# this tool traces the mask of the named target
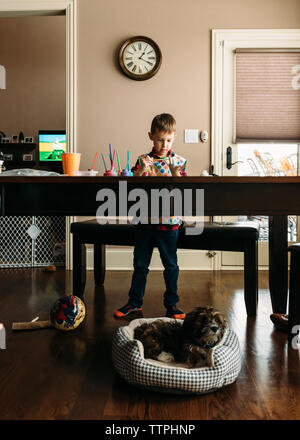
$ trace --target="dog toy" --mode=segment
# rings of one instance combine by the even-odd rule
[[[44,267],[44,272],[55,272],[56,270],[56,266],[52,265]]]
[[[51,308],[50,313],[50,319],[43,321],[34,320],[30,322],[14,322],[12,325],[12,330],[25,330],[45,328],[54,327],[60,330],[66,331],[73,330],[78,327],[85,317],[85,305],[81,299],[73,295],[69,295],[60,298],[55,302]]]

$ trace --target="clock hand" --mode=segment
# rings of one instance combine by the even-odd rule
[[[145,53],[145,52],[138,58],[143,61],[145,61],[143,62],[150,64],[148,65],[153,65],[153,63],[149,62],[150,61],[143,59],[145,58],[142,58]]]
[[[154,64],[150,62],[147,60],[143,59],[141,60],[147,63],[152,66]]]

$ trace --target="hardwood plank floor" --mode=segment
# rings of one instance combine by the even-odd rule
[[[220,420],[300,419],[300,352],[288,346],[286,335],[274,329],[270,320],[271,304],[268,288],[268,272],[259,272],[259,303],[257,317],[247,318],[243,295],[243,273],[238,271],[206,272],[181,271],[179,280],[180,304],[187,312],[200,305],[213,305],[224,313],[230,326],[237,334],[240,342],[242,357],[242,369],[236,382],[216,392],[201,396],[179,396],[145,391],[131,386],[115,373],[111,359],[111,341],[114,331],[129,320],[115,320],[112,315],[113,310],[126,302],[131,279],[131,272],[107,272],[105,287],[94,288],[92,272],[88,272],[87,283],[84,297],[87,313],[83,324],[74,331],[65,333],[52,329],[18,332],[11,332],[12,321],[29,321],[38,315],[42,319],[47,319],[50,306],[59,296],[72,293],[71,273],[60,269],[53,273],[46,273],[41,269],[0,269],[0,321],[5,325],[7,337],[5,350],[0,350],[0,419],[27,420],[77,420]],[[149,274],[143,310],[144,317],[165,316],[162,299],[164,285],[162,273],[153,271]]]

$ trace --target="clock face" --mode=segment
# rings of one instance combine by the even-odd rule
[[[161,53],[159,48],[154,41],[146,37],[135,37],[126,41],[122,46],[119,53],[119,62],[122,69],[125,74],[132,79],[142,80],[151,78],[159,69],[161,62]]]

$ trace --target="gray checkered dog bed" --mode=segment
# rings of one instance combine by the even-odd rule
[[[235,333],[230,329],[226,328],[225,332],[221,341],[212,349],[213,363],[213,367],[206,367],[191,369],[186,367],[185,364],[173,363],[166,363],[150,359],[145,359],[143,346],[141,342],[133,338],[134,328],[146,322],[150,322],[154,321],[158,318],[150,319],[136,319],[131,321],[129,325],[121,327],[117,330],[113,338],[112,353],[113,364],[118,372],[127,382],[140,387],[157,391],[180,394],[202,394],[214,391],[235,381],[240,371],[241,365],[240,349],[238,339]],[[159,318],[167,321],[172,321],[172,318]]]

